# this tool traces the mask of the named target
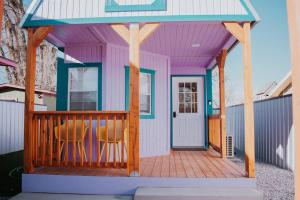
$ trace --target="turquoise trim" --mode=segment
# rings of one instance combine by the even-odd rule
[[[34,20],[29,21],[24,24],[23,27],[31,27],[44,26],[53,25],[74,24],[84,24],[107,23],[125,23],[142,22],[140,23],[147,22],[175,22],[198,21],[238,21],[242,22],[247,21],[256,21],[251,15],[193,15],[177,16],[138,16],[120,17],[116,17],[82,18],[64,19],[54,20],[50,19]]]
[[[69,68],[88,67],[97,67],[98,69],[98,110],[102,110],[102,63],[64,63],[64,59],[63,58],[59,58],[58,62],[57,71],[57,98],[56,103],[58,112],[59,111],[64,111],[68,110],[68,70]]]
[[[141,73],[146,73],[151,74],[151,114],[149,115],[140,115],[140,119],[155,119],[155,96],[156,92],[155,87],[156,89],[155,80],[155,70],[154,70],[142,68],[140,70]],[[130,68],[129,66],[125,66],[125,110],[129,111],[129,104],[130,98],[129,100],[130,88]]]
[[[43,0],[33,0],[27,10],[20,23],[20,25],[22,28],[25,24],[30,23],[32,16],[34,15],[41,4]]]
[[[130,73],[129,66],[125,66],[125,110],[128,111],[129,111],[129,98],[130,100],[129,96],[130,80]]]
[[[212,89],[213,91],[212,86],[212,71],[211,69],[206,71],[208,72],[206,73],[207,75],[207,105],[208,115],[212,115],[213,113],[213,100]],[[211,102],[211,104],[208,103]]]
[[[245,0],[240,0],[240,1],[242,5],[246,10],[249,16],[250,15],[253,19],[254,17],[255,21],[259,19],[256,19],[256,18],[251,11],[248,6],[245,2]]]
[[[56,106],[56,110],[59,111],[66,111],[68,107],[67,105],[68,95],[68,70],[64,62],[64,50],[63,48],[59,48],[58,50],[57,61],[57,87]]]
[[[166,0],[156,0],[151,4],[133,5],[122,5],[118,4],[115,0],[106,0],[105,5],[105,12],[115,12],[140,11],[164,11],[167,9],[167,5]]]
[[[170,105],[170,119],[171,117],[170,123],[171,125],[170,130],[171,148],[173,148],[173,91],[172,93],[173,85],[173,77],[203,77],[204,81],[204,104],[203,102],[204,110],[204,117],[205,123],[204,121],[205,131],[205,148],[208,149],[209,147],[209,143],[208,124],[207,105],[207,83],[207,79],[206,75],[171,75],[170,84]]]

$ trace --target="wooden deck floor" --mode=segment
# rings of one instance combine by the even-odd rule
[[[244,172],[235,164],[231,161],[227,159],[223,159],[219,157],[218,153],[211,149],[207,151],[172,151],[170,155],[155,157],[145,158],[141,159],[141,177],[169,177],[192,178],[239,178],[244,177]],[[126,169],[107,169],[67,168],[60,168],[48,167],[46,168],[37,169],[35,173],[42,174],[69,175],[96,176],[126,176]]]

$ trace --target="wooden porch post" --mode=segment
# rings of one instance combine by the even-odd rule
[[[287,4],[288,14],[290,42],[291,52],[292,70],[293,104],[293,114],[294,136],[294,140],[295,144],[296,144],[296,141],[300,141],[300,114],[299,110],[300,106],[300,60],[299,56],[300,54],[300,15],[299,11],[300,7],[300,3],[299,0],[287,0]],[[294,151],[294,172],[295,174],[294,179],[295,195],[294,200],[300,200],[300,157],[299,159],[300,151],[300,147],[299,145],[294,145],[295,150]]]
[[[25,98],[24,121],[24,167],[25,173],[29,173],[33,171],[32,158],[32,127],[33,129],[32,120],[32,113],[34,110],[35,85],[36,61],[36,49],[47,35],[52,29],[51,27],[41,27],[35,30],[33,28],[28,29],[28,36],[26,69],[25,86]]]
[[[126,26],[121,24],[111,25],[111,26],[129,45],[129,54],[130,76],[130,82],[129,109],[129,138],[127,166],[128,174],[130,176],[139,176],[140,170],[140,158],[139,149],[140,151],[139,142],[139,125],[140,107],[139,96],[140,87],[139,83],[140,75],[140,62],[139,58],[140,54],[140,44],[160,25],[157,23],[145,24],[141,29],[137,23],[133,23],[129,25],[129,31]]]
[[[223,50],[222,50],[220,54],[217,58],[217,60],[219,71],[219,94],[220,114],[220,136],[221,134],[220,141],[221,158],[225,158],[227,157],[226,146],[226,119],[225,100],[225,88],[224,73],[225,63],[227,55],[227,50],[225,49]]]
[[[244,112],[245,120],[244,118],[245,124],[245,162],[246,176],[250,178],[255,178],[255,150],[254,127],[254,117],[253,96],[252,75],[251,56],[251,52],[250,29],[250,22],[246,22],[242,26],[235,22],[228,22],[224,23],[227,30],[235,37],[239,40],[243,47],[243,53],[244,75]]]
[[[130,31],[129,44],[129,54],[130,76],[130,87],[129,92],[130,90],[129,107],[130,111],[129,120],[129,155],[128,170],[129,170],[128,174],[131,176],[139,176],[140,168],[140,156],[139,137],[140,139],[139,132],[139,122],[140,100],[139,92],[140,88],[140,62],[139,58],[140,54],[139,29],[139,24],[130,24],[129,31]]]

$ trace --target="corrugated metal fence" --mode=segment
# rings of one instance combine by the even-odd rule
[[[289,169],[293,170],[294,164],[294,143],[292,111],[292,96],[290,95],[284,97],[255,102],[254,106],[255,128],[255,150],[256,160],[278,166],[285,169]],[[227,133],[234,135],[234,141],[235,149],[238,154],[244,154],[244,105],[238,105],[227,108]]]
[[[9,101],[4,101],[0,100],[0,155],[21,150],[23,149],[24,143],[24,103],[15,102]],[[46,106],[42,105],[36,105],[34,110],[46,110],[47,108]]]

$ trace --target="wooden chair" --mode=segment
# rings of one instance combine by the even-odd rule
[[[78,149],[78,153],[81,158],[81,151],[83,151],[85,161],[87,161],[86,151],[85,150],[85,146],[84,142],[88,127],[84,121],[84,132],[83,139],[81,134],[82,130],[82,121],[80,120],[76,120],[76,129],[75,142],[77,143]],[[67,138],[66,127],[66,123],[64,122],[60,127],[60,136],[61,146],[59,154],[61,156],[65,144],[69,144],[73,142],[73,128],[74,128],[73,124],[73,120],[70,120],[68,126],[68,140]],[[56,140],[58,141],[58,129],[57,125],[54,129],[55,135]],[[83,149],[81,149],[81,144],[83,144]]]
[[[124,120],[124,131],[123,133],[122,126],[122,120],[116,120],[116,140],[114,140],[114,121],[112,120],[108,120],[108,159],[110,159],[110,153],[111,145],[117,144],[116,145],[118,154],[118,158],[119,162],[121,162],[120,155],[120,143],[122,143],[122,134],[124,134],[124,143],[125,151],[127,151],[126,143],[127,139],[127,128],[125,127],[126,123]],[[105,148],[106,144],[106,125],[104,125],[100,128],[100,132],[99,133],[96,129],[97,136],[97,140],[100,142],[103,142],[103,145],[100,152],[100,159],[102,158],[103,152]]]

